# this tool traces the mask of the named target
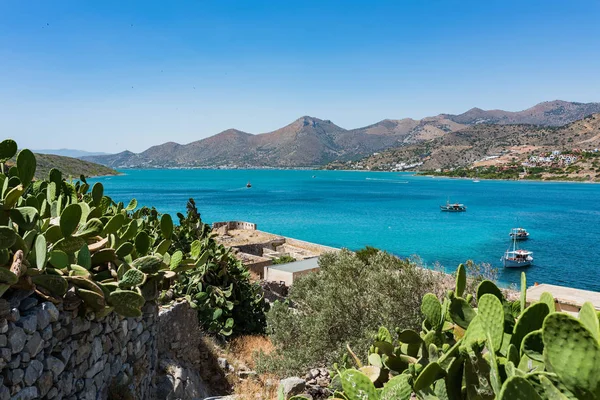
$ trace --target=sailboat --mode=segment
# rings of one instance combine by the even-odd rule
[[[508,249],[504,254],[501,259],[505,268],[513,268],[526,267],[531,265],[533,261],[532,252],[526,250],[518,249],[517,246],[517,237],[513,236],[512,241],[513,243],[512,250]]]
[[[478,178],[478,167],[476,170],[476,176],[474,180],[471,182],[478,183],[481,181]]]

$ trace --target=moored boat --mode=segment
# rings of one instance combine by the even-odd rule
[[[514,236],[513,238],[513,246],[512,250],[508,249],[504,254],[501,259],[504,267],[509,268],[514,268],[525,267],[530,266],[533,262],[532,252],[526,250],[518,249],[516,244],[517,240]]]
[[[448,212],[465,212],[467,207],[463,204],[457,203],[451,203],[447,201],[446,205],[441,205],[440,207],[441,211]]]
[[[247,188],[251,188],[252,186],[250,182],[248,182],[246,186]]]
[[[529,238],[529,233],[526,229],[522,228],[518,227],[520,228],[513,228],[509,234],[510,238],[514,238],[517,240],[525,240]]]

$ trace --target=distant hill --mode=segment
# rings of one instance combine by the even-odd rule
[[[35,153],[37,165],[35,176],[37,178],[47,178],[50,170],[53,168],[60,170],[65,178],[72,177],[77,179],[81,175],[88,177],[96,176],[117,175],[120,173],[112,169],[102,165],[74,158],[55,155]],[[7,162],[8,165],[12,165],[15,160]]]
[[[127,151],[113,155],[85,156],[83,159],[115,168],[128,168],[245,167],[318,167],[335,160],[343,161],[354,160],[388,149],[431,141],[479,124],[533,124],[543,126],[560,126],[574,121],[594,112],[600,112],[600,103],[575,103],[556,100],[539,104],[521,112],[510,112],[498,110],[486,111],[475,108],[461,115],[442,114],[417,120],[411,119],[392,120],[387,119],[365,127],[349,130],[339,127],[330,121],[307,116],[302,117],[288,125],[272,132],[253,135],[236,129],[230,129],[210,137],[184,145],[172,142],[154,146],[139,154]]]
[[[600,112],[561,127],[545,127],[530,125],[504,125],[480,124],[469,126],[430,141],[390,149],[357,161],[362,168],[374,170],[389,170],[399,163],[412,164],[422,162],[416,169],[423,170],[443,169],[470,166],[488,157],[496,157],[505,163],[512,161],[523,161],[527,156],[547,151],[580,149],[587,150],[600,148]],[[329,168],[344,168],[345,163],[333,163]]]
[[[48,154],[76,158],[87,156],[103,155],[107,155],[109,153],[99,152],[90,152],[81,150],[69,149],[43,149],[39,150],[31,150],[36,153],[41,154]]]
[[[525,110],[516,112],[511,112],[500,110],[483,110],[478,108],[474,108],[462,114],[456,115],[441,115],[455,122],[468,125],[483,123],[488,124],[527,124],[547,126],[561,126],[580,119],[591,114],[600,113],[600,103],[585,103],[569,102],[558,100],[543,102]]]

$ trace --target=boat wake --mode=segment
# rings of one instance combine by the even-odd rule
[[[399,181],[391,179],[372,178],[364,178],[367,180],[377,181],[381,181],[393,183],[402,184],[407,184],[410,182],[408,181]]]

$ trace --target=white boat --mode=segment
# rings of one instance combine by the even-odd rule
[[[522,228],[518,227],[520,228],[513,228],[509,234],[510,238],[516,238],[516,240],[524,240],[528,239],[529,235],[529,233],[526,229]]]
[[[447,201],[446,205],[441,205],[440,207],[441,211],[448,212],[465,212],[467,207],[463,204],[457,203],[451,203]]]
[[[512,250],[508,249],[502,257],[501,260],[505,268],[514,268],[525,267],[530,266],[533,262],[532,252],[526,250],[522,250],[517,248],[517,239],[513,236],[513,245]]]

